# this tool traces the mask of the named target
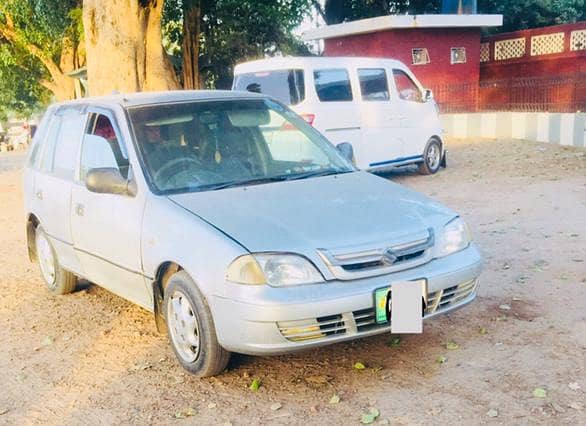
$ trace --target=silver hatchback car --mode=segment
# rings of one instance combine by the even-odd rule
[[[41,122],[29,152],[24,177],[28,248],[31,260],[38,261],[45,284],[53,294],[72,293],[80,276],[153,312],[158,329],[166,329],[178,361],[186,370],[202,377],[217,374],[225,369],[231,352],[250,354],[279,354],[384,333],[391,333],[399,286],[417,288],[414,314],[420,320],[463,306],[474,299],[482,260],[465,223],[452,211],[422,195],[374,175],[354,169],[348,145],[336,147],[289,109],[265,96],[248,93],[209,91],[185,91],[90,98],[51,106]]]

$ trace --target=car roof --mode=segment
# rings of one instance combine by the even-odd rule
[[[54,106],[82,105],[110,107],[116,105],[126,108],[130,108],[138,106],[169,103],[210,100],[248,99],[255,98],[268,98],[265,95],[247,92],[220,90],[175,90],[175,91],[141,92],[126,94],[116,94],[105,96],[101,96],[82,98],[75,100],[58,103]]]
[[[403,63],[395,59],[371,57],[325,57],[309,56],[307,57],[285,57],[264,59],[246,62],[236,65],[234,72],[237,74],[278,69],[302,68],[307,67],[340,67],[349,66],[353,67],[358,66],[387,66],[405,69],[406,67]]]

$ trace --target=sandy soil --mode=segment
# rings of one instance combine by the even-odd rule
[[[379,424],[580,424],[586,412],[586,151],[575,149],[513,141],[451,141],[449,168],[430,178],[407,172],[393,174],[391,178],[440,200],[460,212],[470,224],[486,261],[478,299],[464,310],[426,322],[423,335],[403,336],[397,346],[389,334],[294,355],[262,358],[235,356],[227,372],[216,378],[198,380],[184,373],[174,360],[165,336],[157,334],[150,314],[94,285],[67,297],[50,297],[43,287],[36,265],[28,263],[25,248],[19,171],[0,173],[0,379],[0,424],[110,424],[114,423],[199,424],[358,424],[362,414],[374,406],[380,411]],[[259,378],[263,384],[256,393],[248,389],[252,378]],[[546,390],[545,398],[537,398],[533,394],[535,387]],[[445,347],[449,340],[460,346],[452,351]],[[357,361],[367,365],[363,371],[352,368]],[[335,393],[341,400],[336,405],[329,402]],[[436,362],[443,355],[446,363]]]

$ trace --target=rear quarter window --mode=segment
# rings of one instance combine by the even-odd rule
[[[274,98],[286,105],[295,105],[301,102],[305,99],[305,87],[304,74],[303,70],[293,69],[281,70],[259,72],[236,75],[233,86],[233,90],[239,90],[265,94]]]
[[[38,169],[40,156],[39,154],[46,139],[46,137],[51,120],[53,118],[54,110],[49,109],[43,116],[39,124],[32,140],[30,154],[28,158],[28,166],[33,168]]]

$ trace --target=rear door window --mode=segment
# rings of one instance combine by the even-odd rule
[[[288,70],[280,70],[242,74],[235,76],[233,90],[239,90],[265,94],[270,96],[287,105],[295,105],[301,102],[305,99],[305,89],[304,74],[303,70],[297,70],[292,69]]]
[[[57,138],[61,124],[62,117],[58,115],[54,115],[51,120],[48,129],[45,141],[42,146],[41,156],[39,163],[39,169],[43,172],[47,173],[51,173],[53,169],[53,161],[55,149]]]
[[[315,87],[319,100],[323,102],[329,102],[352,101],[353,98],[350,80],[347,69],[323,69],[314,71],[314,77]]]
[[[65,179],[72,180],[75,172],[79,150],[85,122],[85,114],[80,113],[79,109],[67,109],[61,113],[61,123],[59,132],[56,143],[52,171],[57,176]]]
[[[389,93],[386,73],[384,69],[358,69],[358,76],[361,90],[362,100],[369,101],[384,101],[389,100]]]

